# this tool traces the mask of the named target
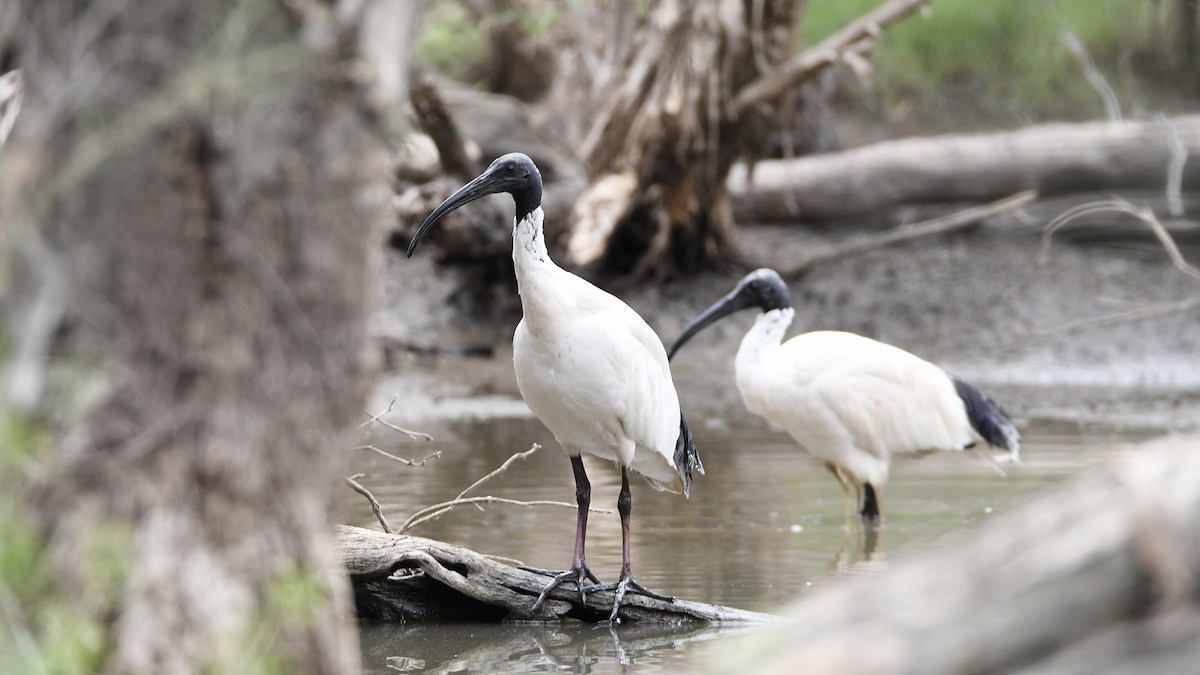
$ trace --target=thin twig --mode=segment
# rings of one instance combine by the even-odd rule
[[[1107,212],[1123,213],[1133,217],[1144,224],[1153,232],[1176,269],[1193,280],[1200,281],[1200,271],[1184,258],[1172,236],[1149,208],[1140,207],[1120,198],[1079,205],[1062,213],[1047,225],[1039,257],[1039,264],[1045,265],[1049,258],[1049,248],[1053,235],[1064,226],[1081,217]],[[1161,303],[1121,312],[1094,317],[1060,325],[1054,328],[1040,328],[1034,331],[1041,335],[1075,331],[1085,328],[1151,318],[1190,310],[1200,306],[1200,297]]]
[[[815,265],[881,247],[929,236],[946,233],[969,226],[1003,213],[1018,210],[1037,199],[1038,193],[1032,190],[1027,190],[988,204],[970,208],[944,216],[905,226],[884,234],[852,238],[837,245],[814,251],[795,265],[780,272],[784,278],[794,278],[803,274]]]
[[[368,445],[355,446],[352,450],[370,450],[395,461],[411,466],[422,466],[429,461],[440,457],[443,451],[436,451],[419,460],[406,459],[387,452],[373,445]]]
[[[367,498],[377,519],[386,533],[392,534],[393,532],[388,523],[383,513],[381,505],[369,490],[355,480],[364,476],[364,474],[360,473],[348,477],[344,477],[345,482],[357,492]]]
[[[1173,217],[1181,217],[1184,213],[1184,207],[1182,199],[1182,188],[1183,172],[1189,153],[1187,145],[1183,143],[1177,128],[1164,115],[1160,114],[1157,119],[1165,128],[1171,152],[1167,175],[1166,195],[1168,206],[1168,213]]]
[[[818,44],[804,51],[781,64],[772,71],[766,72],[736,93],[732,106],[734,114],[741,114],[753,107],[774,100],[824,68],[836,62],[846,51],[876,40],[888,26],[928,5],[931,0],[889,0],[827,37]]]
[[[377,414],[373,415],[365,411],[363,413],[368,415],[369,419],[360,424],[358,428],[361,428],[373,423],[383,424],[385,427],[406,435],[415,440],[422,438],[428,441],[432,441],[433,437],[426,433],[405,429],[386,421],[381,418],[393,410],[397,397],[393,396],[388,405],[385,409]]]
[[[415,513],[399,528],[399,533],[404,533],[413,527],[429,520],[434,519],[460,505],[493,503],[504,504],[509,504],[531,508],[535,506],[552,506],[575,509],[577,505],[559,501],[543,500],[526,501],[490,496],[483,496],[458,499],[433,505]],[[613,511],[606,509],[590,508],[588,512],[608,514]]]
[[[1069,209],[1054,219],[1046,226],[1038,263],[1045,264],[1048,260],[1050,243],[1053,235],[1064,226],[1083,216],[1106,212],[1124,213],[1133,217],[1147,226],[1159,241],[1176,269],[1195,280],[1200,281],[1200,270],[1186,261],[1173,238],[1149,208],[1140,208],[1121,198],[1087,203]]]
[[[514,462],[528,458],[542,447],[538,443],[534,443],[529,450],[516,453],[509,458],[499,467],[476,481],[458,494],[455,500],[459,500],[463,498],[470,492],[492,478],[506,471]]]
[[[1123,120],[1120,106],[1115,93],[1081,42],[1074,33],[1069,30],[1064,30],[1062,40],[1080,63],[1085,77],[1089,83],[1100,95],[1104,102],[1108,119],[1115,122]]]

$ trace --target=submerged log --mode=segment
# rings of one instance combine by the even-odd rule
[[[1047,124],[1001,133],[952,135],[887,141],[842,152],[755,163],[752,175],[742,166],[733,168],[729,180],[733,212],[738,223],[754,223],[841,218],[885,211],[906,204],[991,201],[1024,190],[1035,190],[1043,196],[1115,189],[1166,188],[1172,156],[1181,147],[1193,157],[1200,151],[1200,114],[1150,122],[1103,122],[1079,124]],[[1187,164],[1182,177],[1184,188],[1200,185],[1200,168],[1193,162]]]
[[[791,609],[796,620],[781,628],[759,634],[711,663],[712,672],[880,674],[884,673],[1003,673],[1035,665],[1043,672],[1120,672],[1144,656],[1159,664],[1177,663],[1189,654],[1200,654],[1200,631],[1190,618],[1200,614],[1200,537],[1195,523],[1200,511],[1200,435],[1162,440],[1132,449],[1120,459],[1076,479],[1070,484],[944,543],[939,549],[891,567],[886,577],[856,579],[812,594]],[[1105,647],[1088,658],[1086,651],[1105,635]],[[1151,667],[1143,672],[1181,672]]]
[[[508,619],[555,621],[568,618],[586,621],[606,621],[612,608],[613,593],[605,591],[589,594],[583,603],[570,583],[552,591],[541,612],[533,613],[530,609],[549,577],[507,565],[468,549],[421,537],[395,535],[349,526],[339,526],[337,531],[343,562],[352,580],[360,618],[408,620],[498,621]],[[666,601],[631,593],[626,595],[619,613],[621,620],[679,624],[701,622],[760,623],[772,621],[775,617],[755,612],[682,600]]]

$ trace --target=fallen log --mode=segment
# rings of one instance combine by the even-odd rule
[[[728,179],[735,219],[742,224],[843,218],[884,211],[906,204],[991,201],[1025,190],[1036,190],[1041,196],[1120,189],[1166,188],[1171,160],[1182,151],[1194,156],[1200,149],[1200,114],[1147,122],[1101,122],[1078,124],[1049,124],[1000,133],[951,135],[888,141],[846,151],[786,160],[767,160],[754,163],[752,175],[745,166],[735,167]],[[1183,167],[1182,184],[1185,189],[1200,186],[1200,167],[1193,161]]]
[[[391,620],[491,621],[512,620],[557,621],[564,619],[599,621],[608,619],[614,595],[607,590],[590,594],[583,603],[570,583],[555,589],[539,613],[530,610],[549,577],[507,565],[469,549],[421,537],[395,535],[349,526],[338,526],[337,533],[344,566],[352,581],[360,618]],[[737,609],[682,600],[666,601],[631,593],[625,596],[618,616],[624,621],[682,624],[698,622],[723,623],[763,623],[778,619],[769,615]]]
[[[1188,619],[1200,613],[1200,536],[1195,525],[1200,509],[1200,435],[1165,439],[1131,449],[1119,459],[1074,480],[1065,487],[944,542],[939,548],[905,562],[894,562],[885,577],[855,579],[814,593],[792,608],[793,622],[753,636],[711,662],[711,672],[880,674],[885,673],[975,673],[1008,672],[1037,665],[1051,665],[1037,672],[1097,672],[1069,664],[1097,664],[1079,649],[1101,635],[1112,637],[1104,652],[1108,668],[1145,656],[1163,665],[1200,651],[1200,630]],[[1115,654],[1117,644],[1162,648],[1161,654]]]

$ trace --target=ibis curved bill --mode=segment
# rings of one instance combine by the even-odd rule
[[[702,329],[735,312],[755,307],[761,312],[742,341],[735,360],[736,383],[747,409],[786,430],[799,444],[821,460],[842,485],[849,510],[851,484],[862,501],[861,517],[873,523],[881,519],[880,497],[894,455],[940,450],[961,450],[983,441],[1018,458],[1020,435],[1005,411],[977,388],[949,374],[937,366],[896,347],[848,332],[813,331],[782,341],[794,315],[787,286],[774,270],[760,268],[742,279],[735,289],[697,316],[681,333],[669,350],[669,358]]]
[[[543,234],[542,185],[540,173],[530,158],[519,152],[496,158],[485,172],[452,194],[424,220],[408,248],[409,255],[440,218],[463,205],[488,194],[504,192],[514,197],[513,258],[523,312],[513,338],[514,368],[520,392],[533,413],[551,431],[570,458],[576,483],[577,519],[576,540],[571,568],[560,573],[538,570],[553,575],[532,608],[538,612],[549,594],[563,582],[575,582],[581,598],[597,590],[615,590],[610,620],[616,620],[624,594],[631,591],[665,599],[639,586],[631,574],[629,472],[637,473],[657,489],[690,494],[693,472],[704,472],[686,421],[682,416],[663,343],[641,317],[624,302],[557,266],[548,255]],[[585,561],[586,529],[591,490],[581,457],[585,453],[616,462],[621,467],[622,485],[618,501],[622,530],[622,570],[618,583],[601,585]]]

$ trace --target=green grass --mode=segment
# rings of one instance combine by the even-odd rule
[[[1151,3],[1132,0],[934,0],[928,12],[907,18],[889,28],[876,50],[877,75],[874,86],[844,99],[843,111],[863,114],[883,124],[910,116],[927,118],[931,124],[945,126],[978,126],[1036,121],[1049,118],[1096,118],[1106,114],[1102,99],[1085,79],[1081,65],[1065,44],[1061,36],[1068,29],[1078,37],[1116,93],[1126,115],[1139,102],[1151,110],[1158,108],[1154,92],[1172,89],[1170,79],[1161,73],[1168,71],[1173,57],[1172,3]],[[437,0],[429,4],[417,50],[423,60],[452,77],[471,83],[489,57],[488,29],[504,19],[499,14],[477,21],[455,0]],[[797,33],[800,45],[810,45],[881,4],[885,0],[810,0]],[[553,3],[533,2],[520,18],[531,34],[545,35],[563,16]],[[565,11],[577,0],[566,0]]]
[[[42,539],[28,509],[28,481],[46,455],[50,444],[50,435],[35,422],[0,408],[0,663],[4,663],[4,672],[16,675],[93,673],[101,666],[106,647],[103,630],[98,621],[72,605],[71,597],[59,588]],[[113,554],[125,548],[108,533],[99,533],[87,547],[93,553],[84,569],[83,579],[108,586],[121,578],[124,567],[121,556]]]
[[[935,0],[928,12],[908,18],[888,29],[875,55],[878,72],[875,94],[886,108],[916,107],[933,114],[948,98],[973,99],[967,109],[989,121],[1034,120],[1051,116],[1095,117],[1104,115],[1103,101],[1085,79],[1082,66],[1062,38],[1068,30],[1080,40],[1116,93],[1126,113],[1145,88],[1135,68],[1150,59],[1170,60],[1168,3],[1162,3],[1161,16],[1152,15],[1153,4],[1123,0]],[[881,0],[811,0],[800,33],[801,44],[813,44],[846,23],[881,4]]]

